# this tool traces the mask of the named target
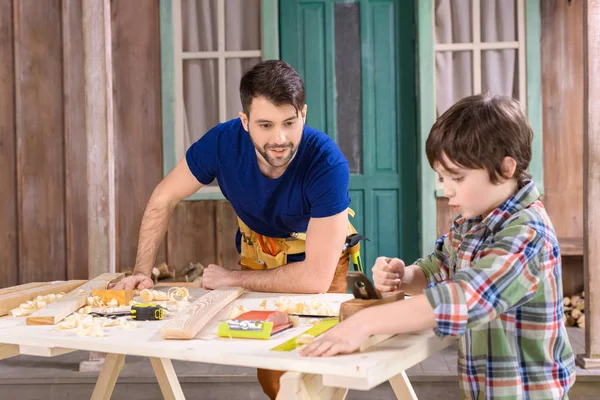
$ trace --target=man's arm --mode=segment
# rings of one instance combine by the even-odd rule
[[[311,218],[308,224],[306,246],[306,256],[305,261],[290,263],[271,270],[255,271],[231,271],[229,286],[241,286],[249,290],[254,291],[288,293],[324,293],[329,289],[337,266],[346,237],[348,225],[347,211],[345,210],[340,213],[331,217],[319,218]],[[204,273],[206,278],[207,269]]]
[[[196,192],[202,186],[190,171],[184,157],[176,166],[155,188],[146,207],[142,220],[139,235],[136,262],[133,274],[139,276],[144,276],[149,278],[157,256],[158,250],[168,227],[168,223],[174,208],[178,202]],[[142,280],[135,279],[123,280],[122,285],[116,284],[115,288],[134,289]]]

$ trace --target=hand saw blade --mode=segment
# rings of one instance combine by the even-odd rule
[[[291,351],[297,348],[303,344],[297,344],[297,339],[299,336],[307,334],[316,337],[320,335],[328,330],[332,328],[339,322],[339,318],[332,318],[321,321],[302,333],[301,335],[298,335],[279,345],[269,350],[272,351]]]

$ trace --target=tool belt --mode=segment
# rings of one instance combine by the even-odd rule
[[[305,252],[306,232],[292,232],[289,237],[281,238],[274,238],[262,235],[252,230],[238,217],[238,223],[241,234],[241,257],[240,264],[244,267],[260,270],[276,268],[287,263],[287,259],[288,255],[301,254]],[[360,243],[352,247],[347,249],[341,253],[341,257],[349,252],[354,253],[360,249]],[[358,232],[348,220],[348,229],[347,236]],[[348,208],[348,212],[350,216],[354,217],[355,213],[352,209]]]

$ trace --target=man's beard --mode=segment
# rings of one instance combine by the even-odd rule
[[[273,167],[277,168],[286,166],[293,158],[297,151],[297,147],[294,147],[293,142],[288,142],[283,145],[271,145],[267,144],[263,146],[263,148],[258,147],[250,135],[251,140],[255,148],[267,163]],[[273,149],[285,149],[290,148],[289,152],[286,156],[280,157],[273,157],[269,155],[268,150]]]

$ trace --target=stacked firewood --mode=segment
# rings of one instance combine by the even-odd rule
[[[585,319],[584,308],[585,304],[584,297],[584,291],[579,295],[575,295],[570,297],[566,296],[563,300],[563,310],[564,308],[563,320],[566,326],[573,326],[583,328],[585,327]]]

